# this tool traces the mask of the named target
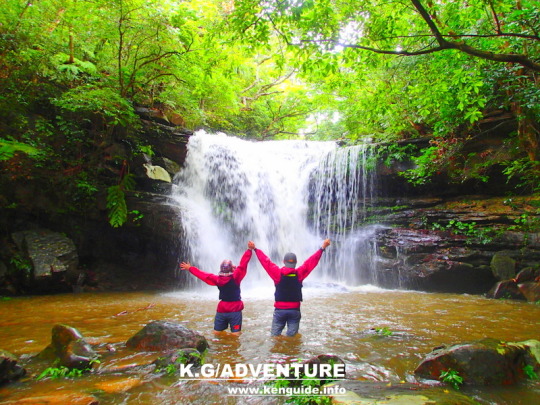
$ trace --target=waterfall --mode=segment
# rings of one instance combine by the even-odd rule
[[[318,268],[309,279],[356,285],[373,282],[371,245],[372,228],[360,228],[357,223],[365,219],[373,181],[367,168],[368,147],[339,148],[335,142],[295,141],[275,141],[253,142],[221,134],[210,134],[200,131],[190,138],[185,166],[175,178],[173,197],[180,206],[182,214],[181,222],[186,236],[185,250],[189,257],[180,258],[205,271],[216,273],[222,260],[229,259],[237,264],[250,239],[279,266],[285,252],[295,252],[300,264],[320,247],[322,240],[328,237],[332,239],[333,244],[324,255]],[[246,288],[268,278],[254,257],[250,263],[250,271],[243,284]]]
[[[350,285],[356,285],[377,282],[374,270],[375,248],[373,236],[378,228],[376,225],[366,225],[374,195],[374,162],[371,145],[363,144],[355,146],[336,149],[326,155],[312,174],[309,198],[311,210],[310,214],[311,224],[317,234],[330,235],[339,243],[339,248],[328,252],[327,262],[331,262],[332,266],[327,274],[328,278]]]

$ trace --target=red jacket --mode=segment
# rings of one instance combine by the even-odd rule
[[[293,273],[298,273],[298,279],[301,283],[309,275],[319,262],[324,250],[321,248],[310,257],[300,266],[296,268],[280,267],[275,264],[259,249],[255,249],[256,254],[261,264],[276,285],[281,279],[281,274],[285,275]],[[290,302],[276,301],[273,307],[280,309],[293,309],[300,308],[300,301],[296,302]]]
[[[222,286],[229,282],[231,277],[235,280],[235,282],[239,285],[247,273],[247,267],[252,255],[252,251],[248,249],[243,255],[238,266],[234,270],[232,276],[221,276],[214,274],[204,272],[193,266],[189,268],[190,273],[209,285],[216,286]],[[217,312],[225,313],[230,312],[237,312],[245,309],[242,300],[229,302],[230,301],[220,301],[217,307]]]

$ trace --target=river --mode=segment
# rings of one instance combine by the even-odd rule
[[[91,393],[103,404],[160,404],[265,403],[266,398],[240,398],[227,396],[227,386],[240,384],[233,382],[187,382],[173,376],[160,376],[146,368],[135,368],[126,374],[114,370],[132,364],[149,364],[157,357],[156,353],[137,354],[125,349],[124,342],[152,320],[166,320],[179,322],[206,335],[210,345],[206,361],[210,364],[261,364],[290,362],[320,354],[334,354],[346,361],[348,378],[397,383],[404,381],[415,382],[413,370],[434,347],[489,337],[509,341],[520,341],[539,338],[540,306],[516,301],[487,299],[477,296],[386,290],[371,286],[347,288],[336,285],[307,283],[303,306],[300,336],[292,338],[271,338],[269,334],[272,312],[272,289],[264,287],[249,289],[242,294],[246,303],[242,336],[214,336],[212,329],[217,292],[211,288],[179,292],[89,293],[15,298],[1,302],[0,347],[21,357],[22,364],[50,343],[52,326],[58,322],[77,328],[92,344],[109,343],[117,349],[116,353],[105,358],[92,375],[71,379],[35,380],[39,370],[29,370],[31,374],[19,382],[0,387],[0,403],[24,403],[23,398],[45,396],[60,392]],[[473,397],[481,404],[513,405],[518,404],[531,405],[540,403],[540,384],[529,381],[514,387],[461,388],[462,392]],[[389,328],[390,336],[378,336],[372,328]]]

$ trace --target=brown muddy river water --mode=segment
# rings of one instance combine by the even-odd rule
[[[374,287],[363,287],[347,290],[334,286],[319,285],[305,288],[300,336],[293,338],[269,338],[273,302],[271,289],[251,290],[242,293],[245,303],[243,333],[240,337],[214,336],[212,329],[217,297],[215,290],[156,293],[90,293],[14,298],[0,302],[0,348],[23,358],[36,354],[49,345],[53,324],[61,323],[76,327],[90,343],[111,343],[117,350],[115,354],[103,360],[94,374],[72,379],[36,380],[37,369],[21,381],[0,387],[0,403],[31,403],[24,400],[59,393],[90,394],[98,398],[100,404],[205,404],[268,403],[270,398],[228,396],[227,385],[241,385],[237,382],[186,381],[170,375],[158,376],[147,369],[134,368],[127,373],[114,372],[117,368],[132,364],[149,364],[157,357],[156,353],[133,353],[124,348],[123,343],[150,321],[161,320],[181,322],[205,335],[209,341],[210,348],[205,361],[212,364],[263,364],[288,362],[324,353],[338,355],[347,363],[347,375],[351,378],[396,383],[402,381],[415,382],[413,371],[419,363],[434,347],[489,337],[509,341],[540,339],[540,305],[506,300],[490,300],[477,296],[382,290]],[[527,381],[518,386],[499,388],[461,388],[462,392],[477,400],[481,404],[540,404],[540,382]],[[393,333],[389,336],[376,336],[370,328],[386,328]]]

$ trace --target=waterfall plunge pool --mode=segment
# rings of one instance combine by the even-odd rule
[[[346,361],[348,378],[386,382],[415,381],[413,371],[419,363],[434,347],[489,337],[507,341],[520,341],[539,338],[540,306],[511,300],[491,300],[477,296],[386,290],[368,286],[347,289],[334,285],[308,283],[305,289],[300,336],[293,338],[270,338],[269,333],[273,308],[272,288],[264,286],[242,292],[245,303],[243,333],[240,337],[214,336],[212,329],[218,291],[210,289],[163,293],[89,293],[15,298],[1,302],[0,347],[20,357],[23,364],[29,356],[36,354],[49,345],[53,324],[60,323],[75,327],[92,343],[110,343],[118,349],[113,356],[103,359],[95,374],[73,379],[36,380],[36,371],[19,382],[11,383],[0,388],[0,403],[24,403],[24,398],[42,397],[67,390],[79,394],[90,393],[98,398],[100,404],[219,404],[268,403],[269,398],[239,398],[227,396],[226,385],[238,383],[182,382],[171,376],[160,376],[150,371],[133,369],[127,374],[136,384],[114,393],[108,393],[102,389],[127,376],[114,371],[115,367],[138,362],[149,365],[159,354],[153,353],[135,354],[125,349],[124,342],[152,320],[165,320],[179,322],[202,333],[211,344],[205,362],[213,364],[261,364],[296,361],[320,354],[334,354]],[[462,387],[461,392],[474,398],[481,404],[514,405],[519,404],[530,405],[540,403],[540,383],[531,381],[512,387]],[[386,327],[394,333],[387,337],[374,336],[369,329]]]
[[[77,328],[91,344],[112,344],[116,352],[104,358],[95,373],[76,379],[35,380],[40,370],[29,368],[29,375],[22,380],[0,387],[0,404],[43,403],[39,398],[70,398],[69,403],[84,403],[86,393],[97,398],[100,404],[214,404],[275,403],[276,399],[267,397],[241,398],[227,396],[227,383],[211,381],[182,381],[172,376],[161,376],[144,367],[134,367],[125,372],[118,369],[139,364],[150,364],[160,354],[129,352],[124,343],[150,321],[159,320],[180,322],[206,336],[210,346],[205,362],[213,364],[261,364],[291,362],[321,354],[335,354],[346,361],[348,378],[396,384],[402,381],[415,382],[413,371],[421,360],[435,347],[489,337],[513,342],[540,338],[540,306],[516,301],[490,300],[477,296],[385,290],[372,286],[377,280],[374,264],[377,252],[372,239],[374,227],[364,225],[373,199],[376,173],[369,169],[369,146],[338,148],[335,143],[295,141],[250,142],[236,138],[200,132],[190,138],[185,168],[176,176],[173,199],[178,203],[185,239],[180,259],[212,273],[223,259],[238,260],[250,239],[277,263],[285,252],[293,251],[303,261],[329,236],[333,244],[305,283],[300,336],[292,338],[270,338],[269,331],[273,310],[273,287],[254,257],[242,286],[242,295],[245,303],[243,333],[240,337],[214,336],[212,330],[218,291],[203,286],[188,274],[181,274],[186,291],[165,293],[88,293],[14,298],[0,302],[0,348],[20,356],[23,366],[50,343],[52,326],[61,323]],[[462,388],[463,392],[482,404],[499,405],[540,404],[540,384],[532,380],[513,387]],[[378,336],[373,333],[374,328],[388,328],[392,336]]]

